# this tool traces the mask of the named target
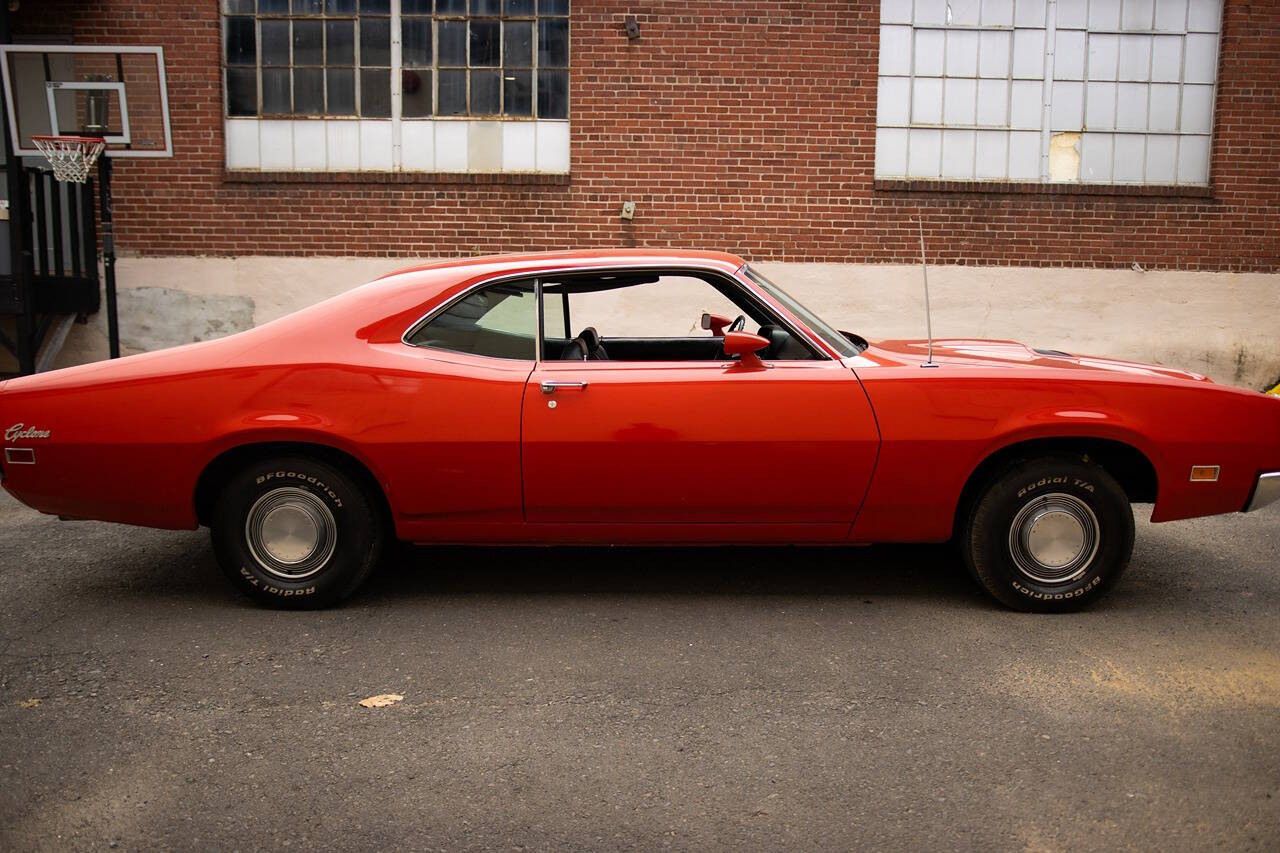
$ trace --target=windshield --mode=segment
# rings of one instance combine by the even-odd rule
[[[743,268],[744,273],[755,283],[781,304],[793,315],[799,319],[816,335],[844,357],[858,355],[862,350],[837,330],[826,323],[776,285],[771,282],[756,270],[748,265]]]

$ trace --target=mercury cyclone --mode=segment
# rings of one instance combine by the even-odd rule
[[[872,341],[827,323],[737,256],[711,252],[618,250],[547,253],[441,261],[392,274],[281,319],[223,339],[19,378],[0,384],[3,486],[23,503],[50,515],[174,529],[209,528],[218,562],[234,584],[257,601],[294,609],[330,605],[355,592],[394,538],[422,544],[787,544],[955,543],[969,572],[998,602],[1025,611],[1064,611],[1094,602],[1121,578],[1134,544],[1133,503],[1153,503],[1153,522],[1254,510],[1280,498],[1280,398],[1222,385],[1180,370],[1041,349],[1006,340]]]

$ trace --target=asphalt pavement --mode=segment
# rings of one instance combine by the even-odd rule
[[[261,610],[239,596],[216,571],[206,532],[165,532],[43,518],[4,495],[0,505],[0,849],[661,849],[1278,849],[1280,839],[1280,511],[1151,526],[1141,506],[1134,563],[1110,597],[1089,612],[1062,616],[1018,615],[988,602],[946,548],[796,549],[401,549],[348,605],[322,613]],[[404,700],[376,709],[357,704],[375,694],[400,694]]]

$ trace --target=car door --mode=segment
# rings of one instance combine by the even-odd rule
[[[526,521],[534,523],[725,524],[848,524],[853,521],[870,481],[880,440],[870,405],[854,372],[830,358],[767,362],[761,370],[722,358],[696,361],[539,361],[524,394],[522,421],[522,462]]]

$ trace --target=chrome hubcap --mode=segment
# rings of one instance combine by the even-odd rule
[[[311,576],[323,569],[333,554],[337,538],[337,526],[329,507],[316,495],[298,487],[282,487],[262,495],[249,510],[245,527],[246,542],[253,557],[265,571],[282,579],[295,581]]]
[[[1010,553],[1017,568],[1030,579],[1045,584],[1069,583],[1083,575],[1096,555],[1099,543],[1099,525],[1095,515],[1088,505],[1075,496],[1061,493],[1042,495],[1024,506],[1015,517],[1010,529],[1009,542]]]

